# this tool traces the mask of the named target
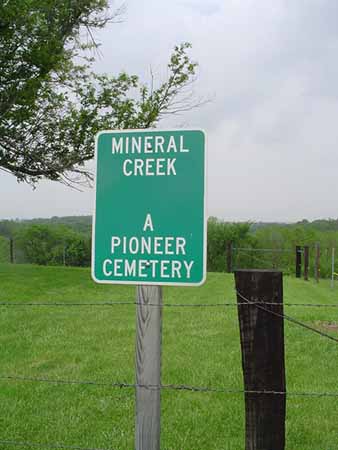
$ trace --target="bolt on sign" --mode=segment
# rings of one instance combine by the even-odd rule
[[[205,133],[200,130],[130,130],[126,131],[102,131],[96,135],[96,187],[93,226],[92,273],[93,279],[99,283],[144,284],[153,285],[199,285],[204,282],[206,273],[205,163]]]

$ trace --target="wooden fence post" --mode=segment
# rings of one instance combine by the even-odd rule
[[[304,246],[304,280],[307,281],[308,281],[309,277],[309,246]]]
[[[137,287],[137,313],[136,336],[136,384],[141,386],[136,386],[136,413],[135,446],[136,450],[160,450],[160,417],[161,353],[162,319],[162,290],[161,286],[146,286],[142,285]]]
[[[319,282],[320,272],[320,245],[321,244],[317,243],[315,245],[315,279],[317,283]]]
[[[296,246],[296,272],[296,278],[300,278],[301,276],[301,267],[302,261],[301,252],[301,248],[300,246]]]
[[[278,271],[246,270],[235,270],[235,278],[238,303],[257,302],[262,302],[262,305],[256,306],[238,305],[238,310],[242,355],[242,362],[245,391],[267,391],[286,392],[284,345],[284,329],[283,318],[273,315],[269,311],[279,314],[283,314],[283,298],[282,273]],[[286,398],[285,394],[258,394],[246,392],[245,397],[246,425],[245,450],[285,450],[285,426]],[[280,305],[264,305],[264,303],[277,303]]]
[[[231,273],[232,271],[232,258],[233,246],[232,241],[227,241],[226,252],[227,271],[227,273]]]
[[[14,242],[12,237],[10,238],[9,239],[9,251],[10,263],[14,264]]]

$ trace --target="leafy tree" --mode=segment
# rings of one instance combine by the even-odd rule
[[[35,184],[41,177],[70,184],[90,179],[90,175],[84,167],[85,162],[93,157],[93,137],[100,129],[145,128],[155,125],[165,113],[175,113],[193,105],[185,95],[195,73],[196,65],[187,56],[188,43],[175,47],[169,62],[167,80],[154,89],[153,79],[149,86],[142,84],[137,76],[122,73],[116,76],[94,73],[91,69],[92,58],[88,56],[88,50],[97,45],[93,40],[83,44],[80,39],[81,30],[86,29],[90,38],[93,28],[102,27],[114,18],[108,15],[108,0],[2,0],[0,9],[0,168],[13,174],[20,180]],[[80,56],[85,61],[80,64]]]
[[[90,266],[91,260],[91,242],[90,238],[83,236],[77,235],[79,236],[74,237],[71,241],[67,243],[65,257],[66,265],[75,266]]]
[[[4,237],[0,235],[0,263],[5,263],[9,262],[9,240]]]
[[[55,244],[55,238],[52,231],[48,226],[42,225],[32,225],[21,230],[16,237],[16,243],[23,251],[28,261],[34,264],[47,265],[50,261],[53,254],[53,247]]]
[[[90,237],[77,232],[65,226],[59,225],[34,224],[23,226],[16,234],[15,239],[16,249],[23,254],[22,257],[24,261],[41,265],[57,265],[86,266],[90,265],[91,248],[90,241]]]
[[[6,220],[2,220],[4,221],[0,221],[0,235],[9,238],[11,238],[13,235],[15,227],[15,223],[14,221]]]
[[[228,223],[220,220],[212,216],[208,221],[208,229],[207,236],[208,244],[207,263],[208,271],[214,271],[218,272],[225,271],[226,265],[226,246],[228,241],[231,241],[236,248],[242,245],[251,246],[254,239],[250,235],[250,224],[246,223]]]

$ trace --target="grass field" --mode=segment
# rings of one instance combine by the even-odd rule
[[[0,376],[9,375],[71,380],[84,380],[134,382],[135,306],[120,306],[110,307],[0,307]],[[73,385],[59,385],[45,383],[0,381],[0,440],[62,443],[71,446],[120,450],[132,450],[134,441],[134,389]],[[237,313],[235,308],[165,308],[163,320],[163,347],[162,384],[182,384],[243,389]],[[200,393],[163,390],[162,395],[162,450],[244,450],[244,400],[242,394]],[[88,269],[2,264],[0,268],[0,301],[27,302],[34,301],[57,302],[94,302],[125,300],[134,301],[135,288],[127,286],[103,286],[92,283]],[[338,392],[338,344],[287,322],[285,324],[288,391],[320,391]],[[338,450],[338,398],[294,397],[290,395],[287,402],[287,450]],[[232,275],[210,273],[204,286],[197,288],[164,288],[164,303],[216,303],[236,300]],[[331,290],[328,281],[322,281],[318,284],[284,277],[284,301],[295,303],[338,303],[338,288]],[[285,308],[286,313],[306,323],[320,327],[326,322],[338,322],[338,308]],[[16,447],[0,444],[2,450]],[[336,329],[330,329],[330,334],[338,336]]]

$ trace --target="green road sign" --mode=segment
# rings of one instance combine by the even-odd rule
[[[204,283],[206,270],[205,170],[205,134],[201,130],[129,130],[127,131],[101,131],[96,137],[96,200],[93,224],[92,275],[95,282],[104,283],[178,285],[198,285]]]

